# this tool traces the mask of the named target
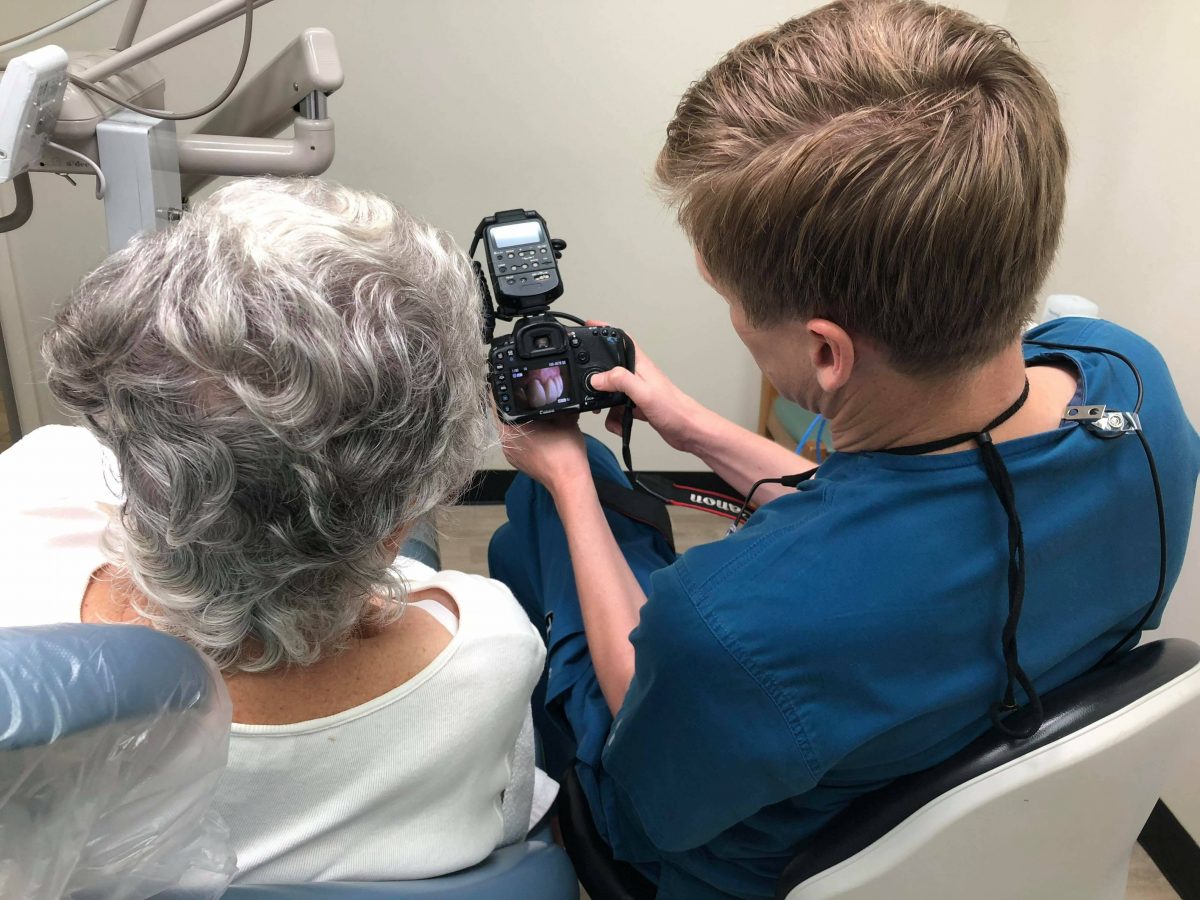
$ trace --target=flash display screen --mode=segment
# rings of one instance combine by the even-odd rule
[[[490,231],[491,237],[496,247],[502,249],[526,244],[543,242],[544,238],[541,226],[537,221],[529,221],[493,227]]]
[[[569,395],[569,373],[566,360],[558,359],[538,368],[533,368],[523,371],[517,369],[511,370],[511,381],[515,405],[524,411],[532,411],[546,407],[567,405],[573,402]]]

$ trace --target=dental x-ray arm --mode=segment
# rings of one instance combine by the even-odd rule
[[[219,175],[273,174],[278,175],[317,174],[326,170],[335,155],[333,121],[328,117],[326,97],[342,86],[344,76],[332,34],[324,28],[310,28],[302,33],[248,83],[199,126],[195,134],[177,139],[182,193],[186,198]],[[292,139],[270,139],[292,122]]]
[[[173,168],[185,198],[219,175],[318,174],[328,169],[334,153],[333,124],[327,113],[327,97],[343,84],[343,73],[331,32],[318,28],[306,30],[207,119],[192,136],[176,137],[172,122],[159,122],[131,138],[127,129],[139,119],[112,99],[158,109],[165,103],[165,82],[151,60],[154,56],[234,19],[271,0],[217,0],[201,11],[132,44],[145,2],[133,0],[114,51],[71,55],[68,65],[72,84],[59,84],[58,95],[35,111],[43,129],[35,156],[22,168],[0,173],[0,181],[10,180],[28,170],[73,175],[95,171],[103,184],[102,172],[115,164],[111,148],[106,162],[102,146],[128,148],[144,159],[134,162],[135,168]],[[142,184],[131,187],[129,178],[107,179],[128,194],[145,193],[151,176],[143,172]],[[180,203],[154,197],[150,208],[169,220]],[[293,138],[274,138],[292,119]],[[114,142],[101,136],[125,128],[123,140]],[[22,218],[28,218],[26,190],[20,191]],[[18,225],[17,218],[0,219],[4,231]],[[110,99],[88,89],[93,84],[112,95]],[[124,239],[110,234],[110,247],[120,246]],[[6,93],[7,83],[0,83],[0,110]],[[126,196],[127,206],[146,199]],[[150,150],[137,145],[136,140],[155,144]]]

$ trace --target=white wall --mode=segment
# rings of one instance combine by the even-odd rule
[[[1148,337],[1166,356],[1192,423],[1200,426],[1200,230],[1195,223],[1200,204],[1200,168],[1197,164],[1200,129],[1195,115],[1200,105],[1200,59],[1194,51],[1194,37],[1200,33],[1200,4],[1184,0],[1154,0],[1137,4],[1089,0],[1014,0],[1002,21],[1042,65],[1058,91],[1073,150],[1064,241],[1047,290],[1084,294],[1098,303],[1105,316]],[[1177,635],[1200,641],[1200,506],[1198,510],[1183,574],[1164,617],[1164,627],[1150,637]],[[1195,838],[1200,839],[1200,742],[1192,741],[1190,762],[1164,799]]]

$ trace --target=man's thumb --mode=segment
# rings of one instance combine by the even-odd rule
[[[622,367],[617,367],[610,370],[596,372],[590,378],[590,386],[597,391],[630,393],[630,388],[635,380],[633,373]]]

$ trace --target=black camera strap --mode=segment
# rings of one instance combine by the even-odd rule
[[[603,480],[596,480],[597,494],[603,506],[627,517],[655,528],[674,550],[674,534],[667,507],[672,506],[695,509],[732,520],[746,507],[741,499],[726,493],[680,484],[660,476],[636,472],[633,467],[630,443],[634,420],[634,403],[630,401],[624,405],[622,416],[622,457],[632,488]],[[630,341],[628,352],[631,363],[634,350]]]
[[[884,449],[878,452],[904,456],[916,456],[940,451],[973,440],[980,448],[981,460],[989,481],[1003,508],[1007,519],[1008,549],[1008,612],[1002,632],[1001,645],[1006,672],[1006,686],[1002,700],[992,704],[989,712],[993,725],[1004,734],[1016,738],[1028,738],[1040,728],[1044,718],[1040,698],[1030,678],[1019,663],[1017,633],[1024,599],[1026,582],[1026,558],[1022,528],[1016,504],[1014,487],[1006,465],[991,436],[991,432],[1008,420],[1022,408],[1029,396],[1030,384],[1026,376],[1021,394],[1011,405],[978,432],[966,432],[926,443]],[[1006,722],[1007,714],[1019,709],[1014,692],[1018,684],[1026,695],[1032,714],[1022,727],[1011,727]]]
[[[676,483],[662,477],[636,473],[633,466],[630,443],[633,428],[635,403],[631,400],[624,404],[622,415],[622,458],[630,478],[634,485],[645,493],[666,504],[698,509],[728,519],[734,519],[742,503],[741,499],[726,493]],[[634,368],[634,344],[629,340],[627,350],[630,371]]]
[[[660,476],[643,473],[636,475],[635,483],[643,491],[661,503],[703,511],[731,521],[735,518],[742,504],[742,499],[725,493],[678,483]]]
[[[672,524],[666,507],[662,501],[656,497],[602,478],[595,478],[596,492],[602,506],[628,518],[652,527],[661,534],[673,551],[675,546]]]

